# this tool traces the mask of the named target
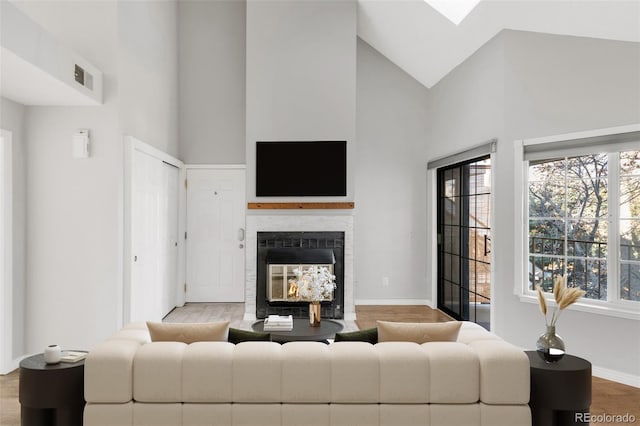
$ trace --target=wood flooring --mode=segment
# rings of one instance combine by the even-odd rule
[[[593,379],[591,412],[593,416],[630,414],[635,417],[635,423],[626,423],[640,425],[640,389],[595,377]],[[403,322],[439,322],[451,320],[442,312],[423,306],[356,306],[357,321],[344,321],[345,331],[375,327],[375,320],[385,320]],[[204,303],[194,303],[175,309],[163,320],[167,322],[201,322],[225,320],[229,320],[232,327],[250,329],[251,321],[243,321],[244,304],[240,303],[226,304]],[[18,377],[18,370],[0,377],[0,426],[19,426]],[[622,424],[613,422],[600,422],[598,426],[612,426]]]

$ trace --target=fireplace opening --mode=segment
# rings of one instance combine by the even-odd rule
[[[322,318],[343,318],[344,278],[344,232],[258,232],[258,252],[256,306],[256,318],[264,318],[270,315],[292,315],[296,318],[308,318],[308,301],[301,300],[298,292],[296,274],[297,269],[304,270],[312,266],[325,267],[335,276],[336,290],[321,302]]]
[[[306,270],[313,267],[326,268],[332,275],[334,271],[335,257],[332,249],[308,249],[276,248],[268,250],[266,259],[268,278],[267,299],[270,303],[275,301],[293,303],[303,301],[299,293],[299,288],[297,272]],[[322,300],[329,302],[333,300],[333,292]]]

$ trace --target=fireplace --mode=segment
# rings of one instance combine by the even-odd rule
[[[264,318],[270,315],[292,315],[296,318],[308,318],[308,301],[300,301],[296,291],[294,278],[296,269],[305,269],[310,266],[327,267],[336,277],[336,288],[331,296],[322,301],[322,318],[344,318],[344,249],[345,237],[344,232],[257,232],[257,269],[256,318]]]

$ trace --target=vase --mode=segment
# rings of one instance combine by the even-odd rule
[[[309,304],[309,314],[310,326],[314,327],[318,327],[320,326],[321,316],[321,305],[319,301],[313,301],[313,302]]]
[[[61,360],[61,347],[58,345],[48,345],[44,350],[44,359],[46,364],[58,364]]]
[[[555,326],[546,326],[546,332],[542,335],[541,335],[537,341],[536,346],[537,352],[542,359],[546,362],[551,363],[559,361],[565,354],[565,346],[564,342],[560,336],[556,334]]]

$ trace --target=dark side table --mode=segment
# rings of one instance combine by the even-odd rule
[[[43,353],[23,359],[20,364],[19,389],[19,399],[21,406],[21,426],[82,426],[83,422],[84,396],[84,360],[71,363],[45,364]]]
[[[536,351],[526,351],[530,361],[531,388],[529,405],[531,409],[533,426],[554,426],[585,425],[589,424],[587,414],[590,410],[592,382],[591,363],[577,356],[565,355],[560,361],[553,363],[547,363],[540,357]]]

